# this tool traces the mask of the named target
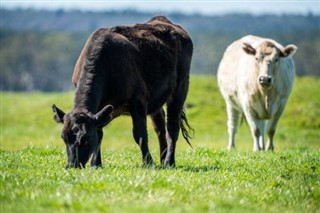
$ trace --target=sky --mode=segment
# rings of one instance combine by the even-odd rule
[[[311,13],[320,15],[320,0],[246,0],[242,1],[238,0],[164,0],[122,0],[116,1],[96,0],[90,1],[80,0],[31,0],[1,0],[1,8],[23,8],[46,9],[52,10],[59,9],[71,10],[75,9],[80,10],[98,11],[115,10],[134,9],[139,11],[156,12],[177,12],[191,14],[215,15],[229,13],[243,13],[262,14],[266,13],[271,14],[306,14]]]

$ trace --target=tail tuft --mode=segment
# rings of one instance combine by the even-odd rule
[[[189,140],[190,138],[191,140],[194,135],[194,130],[190,125],[188,122],[185,112],[185,110],[183,110],[181,114],[180,125],[182,133],[183,136],[191,148],[193,148]]]

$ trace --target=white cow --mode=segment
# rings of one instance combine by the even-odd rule
[[[220,90],[225,100],[228,117],[228,128],[229,138],[228,149],[235,148],[235,136],[241,115],[244,115],[250,127],[254,141],[253,150],[256,151],[265,149],[264,140],[264,136],[265,126],[268,136],[268,142],[266,146],[267,150],[274,150],[273,137],[280,117],[283,112],[292,88],[295,74],[295,66],[292,57],[298,48],[294,45],[289,45],[285,47],[273,40],[250,35],[248,35],[234,42],[228,46],[220,63],[217,76]]]

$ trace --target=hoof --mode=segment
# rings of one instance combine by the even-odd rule
[[[142,167],[147,168],[152,168],[156,166],[156,164],[152,161],[148,161],[150,162],[142,162]]]
[[[267,145],[265,149],[265,150],[270,151],[274,151],[274,147],[272,146]]]
[[[166,161],[166,159],[163,163],[163,166],[167,168],[174,168],[175,166],[175,162],[173,161]]]
[[[100,165],[93,165],[92,164],[91,169],[98,169],[103,167],[101,163]]]
[[[228,151],[235,150],[235,146],[228,146],[227,149]]]

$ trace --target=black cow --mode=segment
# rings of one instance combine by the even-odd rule
[[[75,66],[73,77],[73,82],[76,88],[72,111],[66,114],[53,104],[52,108],[55,114],[54,120],[63,124],[62,137],[66,145],[68,160],[67,167],[83,168],[92,155],[91,166],[98,167],[102,165],[101,158],[100,146],[103,135],[102,128],[108,124],[112,119],[124,114],[130,114],[133,122],[133,135],[136,143],[140,146],[144,165],[153,165],[154,163],[149,151],[148,144],[146,117],[150,115],[159,140],[160,148],[160,159],[162,164],[166,166],[175,166],[175,150],[180,128],[183,136],[189,144],[190,134],[193,130],[188,123],[183,106],[187,95],[189,83],[189,72],[193,49],[193,43],[186,31],[179,26],[174,24],[164,16],[153,17],[148,23],[131,26],[120,26],[112,28],[101,28],[91,34],[83,49]],[[167,104],[167,120],[165,120],[165,113],[162,107]]]

